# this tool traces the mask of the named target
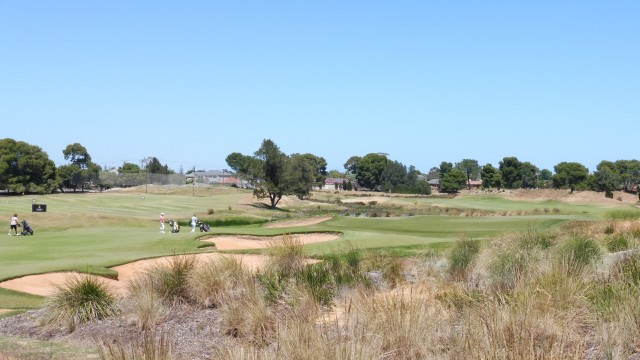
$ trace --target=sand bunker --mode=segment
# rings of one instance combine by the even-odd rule
[[[61,286],[72,276],[78,276],[80,273],[70,272],[56,272],[52,273],[25,276],[0,283],[0,287],[12,290],[43,296],[50,296],[57,291],[56,285]],[[104,278],[104,282],[120,295],[126,295],[126,289],[128,282],[153,267],[168,262],[171,257],[162,257],[157,259],[141,260],[111,268],[118,272],[118,280]],[[215,236],[201,241],[214,242],[218,250],[237,250],[261,248],[267,247],[271,242],[280,240],[282,236],[269,237],[266,241],[264,237],[248,236]],[[252,272],[264,267],[269,257],[265,255],[237,254],[224,254],[212,252],[206,253],[187,255],[185,256],[195,256],[197,260],[204,262],[225,257],[235,257]],[[327,233],[306,234],[288,235],[296,237],[304,244],[335,240],[339,238],[339,234]]]
[[[272,243],[281,240],[283,236],[263,237],[244,235],[232,235],[228,236],[215,236],[204,239],[199,239],[202,241],[215,243],[216,249],[221,250],[232,250],[255,249],[266,248]],[[321,242],[331,241],[339,239],[339,234],[333,233],[310,233],[308,234],[300,234],[286,235],[296,238],[304,244],[309,244]]]
[[[321,217],[306,219],[289,220],[267,224],[265,227],[268,228],[276,228],[293,227],[313,225],[329,220],[333,218],[331,215],[326,217]]]
[[[82,275],[76,272],[55,272],[43,274],[26,276],[10,280],[0,283],[0,287],[12,290],[43,296],[49,296],[55,293],[57,289],[56,286],[62,286],[70,277]],[[126,295],[126,288],[129,281],[155,266],[168,262],[170,257],[164,257],[155,259],[137,261],[112,268],[118,272],[118,280],[105,278],[101,278],[105,283],[117,293],[121,295]],[[252,255],[209,253],[186,255],[187,256],[195,256],[197,260],[204,262],[225,257],[233,257],[241,261],[244,266],[253,271],[264,267],[268,259],[268,256],[262,255]]]

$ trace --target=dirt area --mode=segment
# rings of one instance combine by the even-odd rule
[[[254,236],[214,236],[206,239],[201,239],[201,241],[210,242],[214,243],[217,250],[234,250],[251,249],[266,248],[272,243],[281,240],[283,236],[276,236],[267,238]],[[339,235],[334,233],[311,233],[309,234],[303,234],[287,235],[298,238],[303,244],[309,244],[321,242],[331,241],[339,239]]]
[[[330,216],[320,217],[308,219],[290,220],[271,223],[268,224],[264,227],[269,228],[277,228],[292,227],[305,226],[314,225],[329,220],[334,217]]]
[[[513,199],[535,201],[554,200],[572,203],[585,204],[596,204],[604,206],[616,206],[622,203],[627,204],[637,204],[639,199],[637,195],[619,191],[615,191],[612,198],[605,198],[604,193],[591,191],[576,191],[572,194],[569,190],[545,189],[520,189],[510,190],[506,190],[489,192],[479,190],[460,194],[457,196],[495,195]]]

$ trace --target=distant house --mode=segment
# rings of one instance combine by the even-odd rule
[[[343,178],[327,178],[326,180],[325,178],[325,183],[323,189],[328,190],[332,190],[336,189],[343,190],[344,188],[344,184],[350,180]]]
[[[430,185],[433,190],[438,190],[439,188],[439,178],[435,178],[437,179],[432,179],[427,181],[429,185]]]
[[[482,186],[482,180],[470,180],[468,186],[469,184],[470,189],[473,190],[475,189],[476,190],[480,189]]]

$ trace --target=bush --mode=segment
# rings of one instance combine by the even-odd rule
[[[154,284],[154,292],[165,304],[172,305],[177,305],[189,301],[189,293],[188,280],[192,272],[196,266],[196,257],[188,255],[177,255],[170,258],[167,263],[157,265],[147,271],[145,275],[149,277],[152,284]]]
[[[156,334],[156,331],[143,331],[139,337],[134,338],[130,346],[126,346],[120,341],[114,341],[111,339],[103,339],[101,345],[98,349],[98,354],[101,360],[126,360],[143,359],[166,360],[172,359],[172,342],[167,334],[163,332]]]
[[[160,298],[156,292],[156,285],[152,276],[144,275],[130,281],[127,286],[129,295],[125,302],[135,317],[136,324],[139,329],[146,331],[152,329],[163,319],[169,314],[169,308],[165,306],[162,298]]]
[[[602,252],[599,246],[593,239],[582,236],[569,239],[561,248],[559,252],[560,260],[568,274],[578,275],[584,271],[587,268],[602,259]]]
[[[270,256],[266,266],[267,271],[275,272],[285,277],[293,277],[302,271],[306,261],[303,252],[303,242],[297,237],[289,234],[285,234],[278,240],[271,241],[268,246],[268,252]]]
[[[61,285],[56,285],[57,290],[55,294],[47,300],[46,305],[47,311],[43,321],[47,325],[64,325],[70,333],[74,331],[77,324],[103,319],[116,314],[119,310],[116,297],[110,290],[105,283],[95,276],[89,275],[72,275]]]
[[[450,276],[456,280],[461,281],[466,279],[474,264],[480,249],[480,242],[462,238],[454,243],[449,255],[449,264],[448,271]]]
[[[606,247],[609,252],[616,252],[625,250],[629,249],[629,242],[627,238],[623,233],[618,235],[612,236],[607,237],[606,242],[605,240]]]
[[[213,260],[194,270],[190,275],[188,281],[189,295],[199,306],[206,307],[219,307],[225,300],[229,300],[232,296],[231,294],[244,286],[246,282],[251,281],[251,274],[246,271],[241,262],[232,257],[224,257],[220,259]]]
[[[323,305],[328,305],[332,303],[333,298],[337,292],[331,265],[326,263],[318,263],[306,266],[298,276],[298,280],[303,284],[304,288],[317,303]]]

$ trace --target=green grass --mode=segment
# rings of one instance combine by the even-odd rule
[[[13,310],[19,312],[30,309],[38,308],[42,306],[46,298],[40,296],[23,293],[10,290],[2,288],[0,288],[0,309],[6,309]]]
[[[12,213],[18,213],[20,219],[26,219],[35,230],[35,236],[5,237],[0,243],[0,281],[25,275],[67,270],[77,270],[114,278],[114,273],[109,267],[144,258],[204,251],[209,248],[200,249],[199,237],[215,234],[246,234],[266,236],[302,232],[335,232],[343,234],[341,239],[331,242],[305,245],[305,253],[321,255],[350,245],[360,249],[392,249],[399,254],[410,254],[429,249],[441,250],[463,234],[475,240],[484,240],[509,232],[554,229],[570,221],[599,218],[611,214],[616,217],[628,218],[639,211],[622,204],[616,208],[553,202],[514,201],[494,196],[467,196],[453,199],[433,198],[394,198],[394,206],[405,206],[408,211],[415,207],[438,206],[465,209],[481,209],[495,212],[540,210],[539,214],[512,216],[447,216],[429,215],[394,217],[360,218],[341,216],[320,224],[304,227],[276,228],[269,229],[259,226],[264,221],[300,217],[312,210],[325,212],[339,211],[339,206],[324,203],[302,202],[292,199],[287,208],[272,210],[256,205],[257,201],[247,190],[209,187],[174,187],[169,189],[149,186],[122,192],[12,196],[0,196],[0,219],[10,219]],[[184,226],[179,234],[160,233],[158,220],[160,212],[166,213],[166,218],[186,223],[194,213],[201,219],[220,226],[212,226],[210,233],[190,233],[189,228]],[[30,213],[32,203],[47,204],[47,213]],[[7,292],[0,292],[0,304],[7,304]],[[558,212],[543,213],[544,207],[559,208]],[[23,299],[16,303],[24,304],[30,301]],[[28,308],[35,305],[19,305]]]

